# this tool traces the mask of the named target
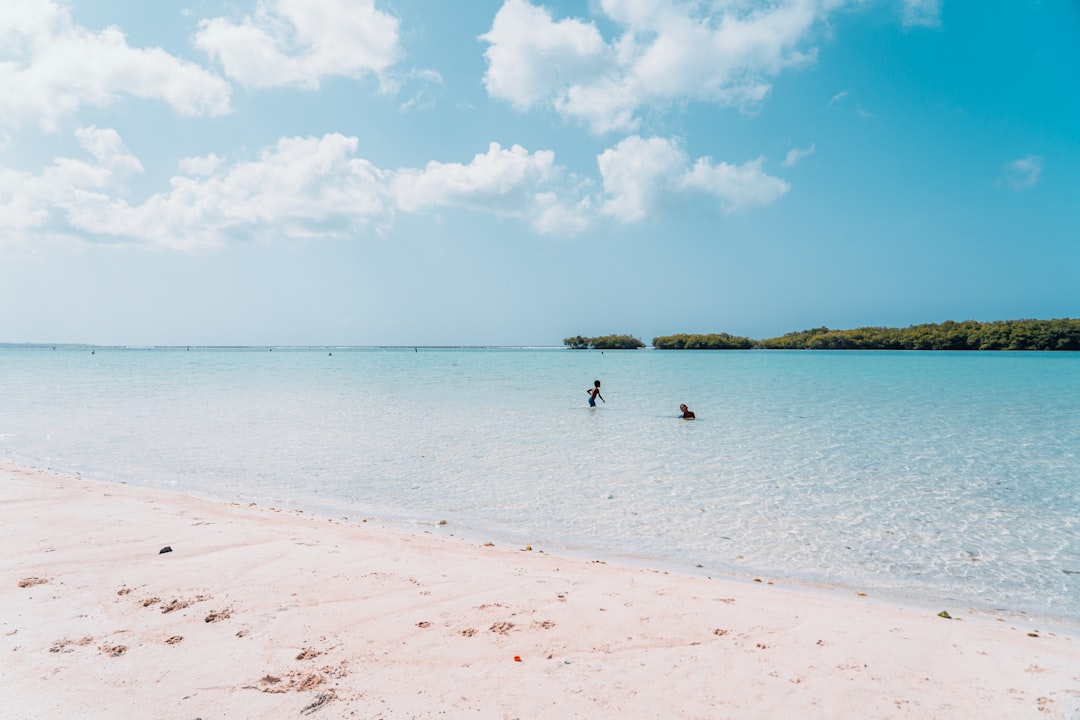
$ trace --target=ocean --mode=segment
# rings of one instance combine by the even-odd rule
[[[102,480],[381,523],[482,540],[705,574],[844,588],[885,599],[958,609],[997,610],[1080,627],[1080,354],[991,352],[729,351],[581,351],[553,348],[121,348],[0,346],[0,452],[7,459]],[[598,378],[605,401],[589,409],[586,391]],[[679,403],[688,404],[698,419],[681,420]]]

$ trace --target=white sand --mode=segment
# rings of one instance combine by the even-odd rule
[[[773,585],[683,576],[458,540],[272,510],[208,502],[176,494],[101,483],[0,463],[0,718],[204,718],[446,718],[1080,718],[1080,637],[948,609],[956,619],[939,618],[935,609],[897,607],[847,591],[815,592]]]

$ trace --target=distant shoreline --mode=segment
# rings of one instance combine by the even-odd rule
[[[1049,320],[974,321],[929,323],[900,328],[869,326],[845,330],[822,327],[787,333],[779,337],[759,340],[725,333],[684,333],[653,337],[651,347],[632,335],[610,335],[599,337],[576,336],[564,338],[562,346],[481,344],[459,345],[448,344],[306,345],[269,344],[247,345],[182,344],[164,345],[27,342],[0,342],[0,349],[129,350],[286,350],[441,350],[582,349],[605,350],[635,349],[680,350],[743,350],[764,349],[787,350],[909,350],[968,351],[1040,351],[1061,352],[1080,351],[1080,319],[1061,318]]]
[[[214,350],[265,351],[279,350],[286,351],[311,350],[499,350],[522,350],[526,349],[553,350],[563,350],[563,346],[523,345],[334,345],[285,345],[281,344],[261,345],[216,345],[194,344],[162,345],[121,345],[109,344],[103,345],[84,343],[42,343],[38,342],[16,343],[0,342],[0,349],[15,349],[112,350],[139,351],[168,350]]]
[[[721,333],[668,335],[652,338],[652,348],[664,350],[749,350],[753,349],[858,350],[1031,351],[1080,351],[1080,319],[1061,318],[1050,320],[1034,320],[1030,319],[986,322],[972,321],[919,324],[905,328],[863,327],[847,330],[836,330],[824,327],[788,333],[779,337],[761,340]],[[634,349],[646,346],[638,338],[628,335],[609,335],[601,337],[574,336],[564,339],[564,345],[573,349]]]

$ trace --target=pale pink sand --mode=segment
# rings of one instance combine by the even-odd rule
[[[257,508],[212,503],[175,494],[88,481],[4,463],[0,465],[0,579],[0,718],[290,718],[307,714],[327,718],[1080,718],[1080,644],[1078,637],[948,609],[958,619],[937,618],[938,609],[900,608],[840,590],[830,594],[770,585],[683,576],[500,547]]]

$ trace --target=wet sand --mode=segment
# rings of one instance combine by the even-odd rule
[[[202,500],[179,494],[90,481],[0,461],[0,688],[0,718],[276,718],[308,715],[321,718],[1080,718],[1080,635],[955,608],[902,607],[843,590],[826,591],[731,579],[697,577],[550,554],[542,548],[502,547],[417,531],[406,532],[363,522]]]

